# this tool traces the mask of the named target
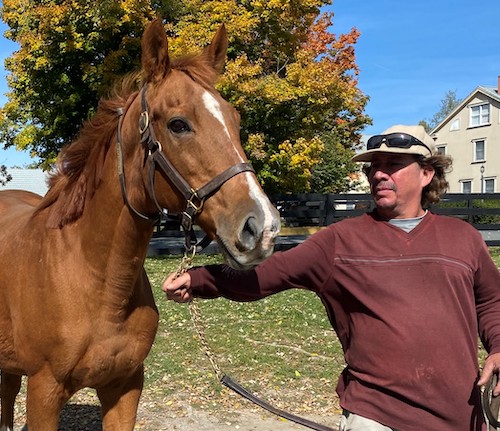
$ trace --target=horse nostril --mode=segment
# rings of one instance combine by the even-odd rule
[[[238,250],[243,251],[251,250],[255,248],[260,237],[262,233],[260,232],[257,221],[255,217],[251,216],[246,221],[240,234],[238,245]]]

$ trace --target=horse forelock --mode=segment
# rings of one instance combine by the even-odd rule
[[[195,56],[187,56],[174,60],[171,65],[172,69],[181,71],[188,75],[192,80],[207,89],[213,89],[214,86],[218,78],[219,74],[212,66],[205,55],[200,54]]]
[[[47,224],[51,228],[59,228],[77,220],[83,212],[85,202],[93,196],[102,179],[104,163],[113,138],[116,133],[119,117],[116,109],[124,107],[133,94],[137,92],[136,75],[130,75],[123,79],[120,84],[114,87],[109,98],[100,100],[96,114],[89,120],[85,122],[76,140],[62,149],[58,157],[55,171],[50,177],[48,191],[35,212],[36,214],[47,208],[49,212]]]

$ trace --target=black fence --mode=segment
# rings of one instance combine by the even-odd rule
[[[374,208],[373,200],[369,194],[320,194],[309,193],[305,194],[287,194],[270,196],[271,200],[280,212],[283,227],[322,227],[349,217],[358,216]],[[445,194],[438,205],[432,206],[431,211],[437,214],[442,214],[460,218],[468,222],[481,232],[488,246],[500,246],[500,193],[488,194],[475,194]],[[155,238],[169,236],[178,237],[182,235],[178,219],[169,219],[161,222],[157,225],[154,236]]]
[[[284,227],[322,227],[346,218],[360,215],[374,208],[373,200],[369,194],[301,194],[287,195],[271,195],[271,199],[280,212]],[[491,246],[500,246],[500,193],[488,194],[445,194],[440,203],[431,207],[431,211],[437,214],[442,214],[460,218],[468,222],[483,233],[486,243]]]

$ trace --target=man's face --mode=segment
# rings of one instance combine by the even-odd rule
[[[424,212],[421,206],[421,197],[423,188],[429,184],[434,174],[433,168],[423,168],[419,165],[414,156],[408,154],[386,153],[380,152],[373,155],[368,175],[372,195],[380,215],[384,218],[388,219],[395,218],[409,218],[421,216]]]

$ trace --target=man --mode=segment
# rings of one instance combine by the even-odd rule
[[[500,369],[500,275],[479,233],[467,223],[457,219],[432,214],[426,208],[437,201],[448,185],[444,175],[452,162],[447,157],[436,153],[433,141],[421,126],[395,126],[369,139],[366,151],[353,157],[354,161],[364,162],[376,210],[362,216],[333,224],[313,235],[300,245],[285,252],[278,252],[250,271],[237,272],[221,264],[194,269],[176,279],[171,275],[162,286],[168,298],[181,302],[189,301],[192,296],[211,298],[221,296],[240,301],[252,301],[291,288],[310,289],[320,297],[342,345],[347,366],[338,380],[337,391],[344,411],[340,430],[467,431],[485,429],[481,408],[479,386]],[[478,333],[489,354],[480,380],[477,354]],[[500,394],[500,385],[493,391]]]

